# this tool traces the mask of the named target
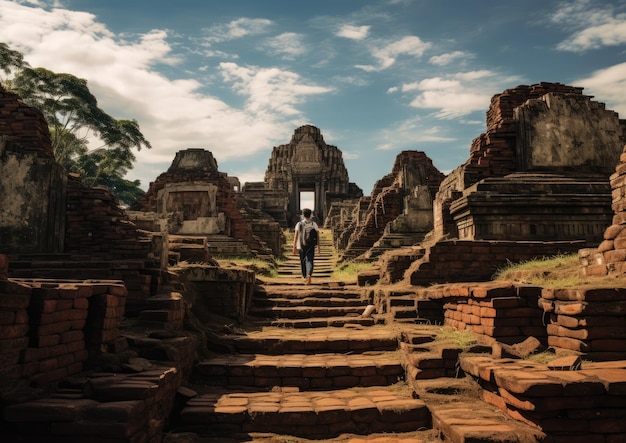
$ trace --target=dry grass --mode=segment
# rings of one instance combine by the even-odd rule
[[[581,275],[581,270],[577,254],[566,254],[556,256],[526,261],[521,263],[511,264],[500,269],[494,276],[494,280],[503,280],[518,281],[535,285],[546,288],[556,288],[576,286],[591,285],[598,287],[626,287],[626,276],[614,276],[592,277]]]
[[[341,265],[334,270],[331,275],[332,278],[340,280],[345,280],[346,283],[348,283],[356,280],[359,272],[366,269],[369,269],[373,266],[372,263],[364,262],[350,262]]]
[[[436,338],[438,342],[451,344],[461,349],[466,349],[473,345],[477,343],[476,335],[470,331],[459,331],[451,327],[440,327],[437,331]]]

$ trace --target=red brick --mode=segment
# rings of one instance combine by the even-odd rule
[[[595,277],[605,276],[608,275],[608,270],[606,264],[593,264],[585,267],[581,269],[584,274],[584,276]]]
[[[73,322],[71,321],[64,321],[56,323],[41,325],[37,327],[37,335],[42,336],[53,335],[68,331],[72,328]]]
[[[89,308],[89,300],[86,298],[77,298],[73,300],[73,307],[76,309],[84,310],[88,310]]]
[[[5,280],[8,278],[8,259],[6,255],[0,254],[0,279]]]
[[[18,325],[5,325],[0,328],[0,340],[12,339],[17,338],[23,337],[27,334],[29,330],[29,326],[22,324]]]
[[[58,360],[55,358],[48,358],[50,359],[41,360],[40,363],[40,371],[43,372],[49,372],[57,369],[58,367]]]
[[[587,352],[589,349],[589,344],[579,340],[571,338],[565,337],[561,337],[549,335],[548,338],[548,345],[553,346],[559,348],[567,349],[579,352]]]
[[[624,416],[619,417],[605,418],[600,418],[593,420],[589,420],[589,430],[594,433],[613,434],[622,434],[622,437],[626,432],[626,420]]]
[[[552,380],[546,376],[539,373],[521,370],[512,370],[495,370],[494,375],[497,384],[512,394],[520,394],[530,397],[554,397],[563,394],[563,387],[561,383]]]
[[[0,290],[0,307],[7,310],[16,309],[25,309],[29,306],[30,300],[30,294],[8,293],[4,293]]]
[[[481,318],[481,324],[485,326],[528,326],[531,322],[529,318],[520,317],[516,318],[506,318],[490,317]]]
[[[480,316],[483,317],[496,317],[498,312],[497,311],[496,309],[492,308],[482,307],[480,311]]]
[[[596,302],[611,301],[609,302],[624,300],[626,299],[626,288],[605,288],[583,287],[575,287],[571,288],[554,289],[554,298],[566,301],[581,301]]]

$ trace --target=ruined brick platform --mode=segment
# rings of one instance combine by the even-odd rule
[[[245,355],[219,356],[199,363],[196,367],[196,384],[200,381],[214,385],[230,385],[263,387],[272,386],[294,386],[301,389],[338,388],[354,386],[384,386],[393,384],[404,377],[404,370],[401,364],[399,354],[391,354],[380,352],[370,352],[366,354],[317,354],[313,355],[299,354],[277,355]]]
[[[483,400],[496,406],[515,419],[536,427],[549,435],[552,441],[560,443],[587,442],[622,442],[626,433],[626,361],[606,362],[582,362],[581,370],[566,370],[574,368],[560,368],[565,370],[551,370],[545,365],[524,360],[494,359],[487,357],[479,357],[461,356],[460,361],[463,370],[477,379],[483,389]]]
[[[279,429],[285,434],[308,437],[338,435],[346,433],[366,434],[372,432],[393,432],[412,431],[421,427],[430,427],[430,413],[423,401],[402,395],[390,389],[377,387],[316,392],[312,391],[300,392],[296,389],[283,388],[274,392],[238,393],[216,393],[202,395],[190,400],[181,414],[181,430],[205,431],[240,432],[273,432]]]

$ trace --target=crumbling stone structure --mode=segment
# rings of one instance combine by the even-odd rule
[[[38,110],[24,104],[17,95],[7,92],[0,85],[0,171],[0,205],[3,209],[0,213],[0,252],[38,253],[42,252],[55,253],[64,252],[65,215],[67,174],[55,161],[47,125],[42,113]]]
[[[358,198],[363,195],[362,191],[355,183],[350,183],[347,170],[344,164],[341,151],[335,146],[326,144],[319,129],[309,124],[296,129],[290,143],[273,148],[263,183],[245,183],[243,191],[246,198],[258,202],[257,208],[271,215],[284,227],[292,226],[298,220],[301,208],[300,199],[300,192],[314,192],[314,206],[313,215],[319,224],[323,224],[330,208],[329,199],[349,199]]]
[[[123,316],[127,291],[121,282],[61,283],[50,281],[22,280],[0,281],[0,311],[6,319],[11,312],[14,320],[9,324],[3,320],[0,330],[0,341],[3,351],[3,358],[0,364],[0,388],[8,388],[13,384],[25,381],[37,387],[44,387],[82,371],[88,358],[99,354],[119,338],[119,322]]]
[[[356,226],[360,225],[365,218],[371,200],[371,196],[364,196],[358,199],[333,201],[324,223],[324,227],[332,231],[334,247],[338,251],[346,250],[350,237]]]
[[[376,182],[369,198],[359,201],[352,209],[359,214],[364,201],[368,202],[365,213],[351,218],[350,224],[346,227],[339,226],[344,218],[335,219],[336,224],[327,224],[334,231],[335,243],[342,252],[342,259],[347,260],[368,253],[367,258],[375,257],[386,250],[420,243],[433,227],[433,219],[432,202],[441,182],[445,176],[433,165],[432,161],[423,151],[403,151],[396,158],[391,173]]]
[[[582,275],[591,276],[622,275],[626,272],[626,146],[610,179],[612,194],[612,207],[614,214],[611,225],[604,230],[603,240],[596,249],[582,249],[579,254]]]
[[[494,96],[487,114],[487,132],[474,139],[470,151],[470,158],[445,178],[435,200],[435,239],[445,236],[467,240],[529,240],[533,241],[584,240],[591,244],[599,242],[607,222],[611,218],[608,179],[618,159],[625,139],[624,130],[625,126],[616,113],[605,109],[605,105],[582,94],[582,88],[553,83],[541,83],[530,86],[523,85]]]
[[[280,250],[270,250],[267,243],[257,236],[241,211],[242,202],[234,188],[237,184],[224,173],[219,172],[217,163],[211,152],[203,149],[186,149],[178,152],[168,171],[160,175],[150,186],[143,198],[133,205],[133,209],[140,212],[131,212],[131,217],[135,222],[149,230],[159,232],[168,232],[171,249],[176,249],[176,244],[190,244],[189,238],[202,238],[201,247],[204,252],[198,256],[196,261],[208,261],[211,254],[228,255],[280,255]],[[264,236],[274,241],[269,242],[275,248],[280,244],[281,232],[278,224],[266,219]],[[185,248],[178,246],[179,251]]]
[[[139,229],[130,219],[115,197],[107,190],[85,186],[77,177],[67,174],[54,160],[47,126],[41,113],[23,104],[18,97],[0,90],[0,205],[0,352],[0,402],[2,406],[0,433],[11,441],[86,441],[96,439],[103,441],[160,441],[183,377],[189,375],[198,351],[197,340],[181,335],[187,304],[181,293],[170,290],[172,286],[181,286],[174,274],[167,273],[167,233]],[[216,285],[234,301],[218,313],[243,319],[254,281],[254,272],[220,272],[219,268],[207,266],[209,276],[197,279],[199,284]],[[51,394],[60,382],[68,382],[63,393]],[[225,190],[238,186],[236,181],[226,180]],[[122,331],[122,323],[131,322],[135,329]],[[164,198],[165,203],[177,204],[179,200]],[[215,190],[206,184],[202,191],[209,193]],[[210,210],[201,206],[190,204],[191,209]]]
[[[609,360],[626,360],[626,292],[625,288],[607,288],[588,286],[568,288],[544,288],[538,305],[546,312],[547,323],[548,344],[554,347],[582,353],[589,359],[596,361]]]
[[[46,121],[41,112],[24,104],[18,96],[0,89],[0,207],[0,253],[8,254],[8,277],[30,278],[37,277],[68,279],[92,278],[124,280],[132,290],[131,298],[144,299],[151,294],[153,273],[149,269],[160,264],[160,257],[154,252],[160,249],[159,239],[140,230],[131,223],[116,199],[107,189],[85,187],[75,176],[69,176],[55,160]]]
[[[573,252],[585,246],[598,244],[612,216],[608,177],[619,157],[625,138],[625,125],[615,112],[606,110],[604,105],[582,94],[582,89],[555,83],[542,83],[530,86],[523,85],[494,96],[487,114],[487,132],[474,139],[470,151],[470,158],[443,180],[434,201],[434,230],[428,234],[429,244],[422,251],[406,250],[406,255],[421,257],[413,261],[402,260],[399,253],[389,256],[379,276],[385,282],[402,274],[414,284],[467,280],[471,266],[482,268],[472,280],[489,278],[486,272],[505,264],[511,257],[506,254],[491,255],[489,263],[472,262],[470,257],[457,253],[455,257],[435,252],[440,249],[437,242],[455,242],[472,250],[474,241],[476,251],[498,248],[499,244],[516,244],[511,250],[521,260],[559,253]],[[401,269],[391,269],[394,265],[405,266],[411,264],[405,275]]]

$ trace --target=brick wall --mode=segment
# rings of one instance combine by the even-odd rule
[[[610,178],[612,193],[612,208],[614,213],[612,224],[605,229],[603,236],[603,240],[597,248],[583,249],[579,251],[579,258],[582,276],[592,276],[623,275],[626,271],[626,147],[621,155],[620,162],[617,166],[614,174]]]
[[[23,150],[27,152],[33,152],[44,158],[53,159],[54,157],[48,127],[42,113],[38,110],[24,104],[18,95],[5,91],[0,85],[0,135],[6,137],[6,140],[11,143],[18,143]]]
[[[0,383],[5,387],[22,380],[34,386],[44,387],[81,371],[90,354],[98,354],[119,337],[119,322],[124,313],[126,290],[121,282],[89,283],[74,283],[28,280],[15,281],[1,280],[0,288],[0,348],[3,352],[0,361]]]
[[[497,359],[484,356],[463,356],[459,357],[461,368],[478,382],[482,389],[482,399],[498,407],[511,418],[525,422],[548,435],[541,441],[557,443],[590,443],[594,442],[613,443],[626,441],[626,413],[623,407],[624,388],[623,381],[626,377],[626,364],[618,362],[582,362],[582,367],[576,369],[567,364],[563,367],[532,362],[527,360]]]
[[[447,285],[435,285],[428,288],[423,288],[416,291],[416,299],[421,300],[443,300],[444,324],[461,331],[470,331],[488,343],[495,341],[507,344],[520,343],[531,335],[545,344],[547,335],[543,320],[543,311],[537,304],[542,288],[527,285],[515,284],[508,282],[487,282],[483,283],[462,283]],[[428,318],[428,316],[419,312],[420,317]]]
[[[539,304],[547,314],[547,323],[548,345],[577,352],[583,352],[587,358],[595,361],[610,360],[626,360],[626,288],[596,288],[587,286],[555,289],[547,288],[542,290]]]
[[[148,232],[139,230],[129,219],[123,208],[120,207],[117,198],[104,188],[92,188],[85,185],[78,180],[70,178],[68,182],[66,224],[65,252],[77,256],[84,256],[86,260],[102,259],[109,260],[140,259],[147,259],[152,249],[152,239]]]
[[[380,280],[386,282],[397,282],[400,275],[413,285],[422,286],[436,283],[470,281],[489,281],[498,269],[505,266],[510,262],[516,263],[540,257],[548,257],[564,253],[577,252],[582,242],[537,242],[449,240],[436,242],[432,246],[425,245],[425,250],[423,254],[413,248],[402,249],[382,257]],[[402,255],[416,257],[416,253],[422,254],[418,260],[404,260]]]

